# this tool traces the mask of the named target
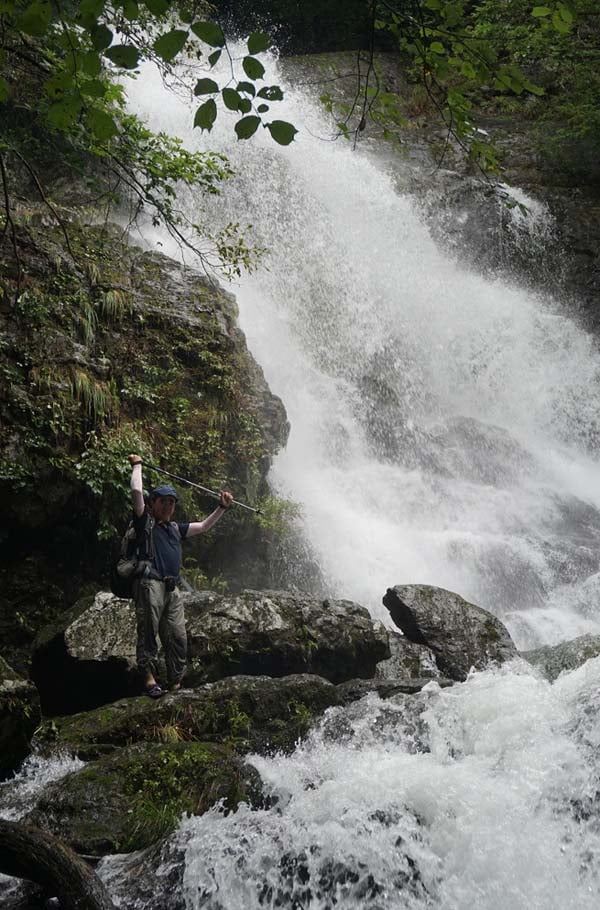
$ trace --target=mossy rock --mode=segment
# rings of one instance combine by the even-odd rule
[[[29,753],[31,738],[41,719],[38,693],[32,683],[23,679],[0,657],[0,780],[9,776]]]
[[[521,656],[530,663],[539,668],[548,680],[553,682],[564,672],[568,672],[580,667],[589,660],[600,656],[600,635],[587,634],[554,646],[546,646],[533,650],[521,652]]]
[[[158,742],[178,737],[187,741],[208,741],[227,744],[240,753],[251,751],[262,753],[293,750],[297,741],[306,734],[314,720],[329,707],[340,703],[336,687],[328,681],[313,675],[296,675],[277,679],[262,677],[232,677],[194,689],[184,689],[153,701],[144,696],[122,700],[95,710],[47,721],[39,732],[36,742],[45,751],[66,750],[88,760],[133,742],[145,741]]]
[[[234,809],[240,802],[259,803],[261,798],[260,778],[254,769],[244,764],[228,747],[215,743],[181,742],[169,743],[139,743],[116,751],[93,762],[46,788],[28,817],[29,821],[58,836],[78,852],[96,856],[118,852],[128,852],[146,847],[173,831],[183,814],[201,815],[221,799],[225,812]]]

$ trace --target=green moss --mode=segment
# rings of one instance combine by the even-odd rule
[[[126,851],[142,847],[154,842],[174,829],[184,813],[201,814],[224,797],[224,809],[234,808],[247,794],[247,783],[242,779],[232,753],[220,746],[208,743],[185,743],[179,749],[171,747],[133,763],[128,768],[124,791],[130,803],[127,833],[120,849]]]
[[[496,642],[500,640],[500,634],[496,626],[491,620],[487,619],[484,624],[485,633],[490,642]]]

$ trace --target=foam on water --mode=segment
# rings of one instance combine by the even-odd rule
[[[385,703],[373,694],[346,708],[330,709],[318,729],[291,757],[251,758],[273,803],[271,809],[251,810],[245,805],[227,816],[217,807],[200,818],[186,818],[162,855],[156,878],[158,893],[168,885],[176,905],[191,910],[258,910],[278,907],[343,908],[427,908],[497,910],[587,910],[596,907],[600,891],[600,812],[597,802],[600,688],[600,658],[550,685],[519,661],[499,671],[474,674],[467,682],[443,691],[433,682],[419,696],[397,696]],[[110,879],[110,866],[120,861],[104,861],[103,874]],[[177,873],[172,857],[180,857]]]

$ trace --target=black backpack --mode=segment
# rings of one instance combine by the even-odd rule
[[[144,569],[152,560],[154,555],[152,530],[154,522],[148,513],[145,526],[141,533],[136,533],[133,518],[129,523],[120,543],[113,549],[110,568],[110,587],[113,594],[119,598],[128,599],[133,598],[133,586],[135,579],[141,575]]]

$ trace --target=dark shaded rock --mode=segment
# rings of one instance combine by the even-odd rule
[[[240,801],[255,803],[260,800],[260,780],[256,770],[246,765],[228,748],[216,743],[180,742],[166,743],[140,743],[118,750],[91,763],[85,767],[46,787],[27,820],[58,836],[80,853],[97,856],[117,852],[127,852],[148,846],[175,829],[183,812],[200,815],[222,798],[226,809],[234,809]]]
[[[388,640],[391,654],[390,658],[379,663],[374,674],[375,679],[380,680],[414,679],[427,678],[439,678],[440,673],[435,661],[435,656],[431,650],[422,644],[416,644],[405,636],[388,630]]]
[[[225,16],[230,28],[235,34],[246,35],[258,29],[265,29],[270,33],[283,53],[314,53],[322,50],[335,51],[368,46],[370,38],[370,26],[369,11],[362,0],[349,0],[341,6],[336,0],[303,0],[302,4],[294,0],[262,0],[258,3],[241,0],[219,0],[218,7],[221,15]],[[377,40],[382,41],[381,33],[377,32]]]
[[[144,696],[132,699],[125,699],[99,709],[46,722],[35,741],[44,750],[64,749],[88,760],[133,742],[144,741],[160,742],[175,737],[185,740],[226,742],[240,752],[291,751],[298,739],[305,735],[315,718],[321,715],[326,708],[339,703],[336,686],[315,675],[294,675],[278,679],[263,677],[232,677],[191,690],[184,689],[153,701]]]
[[[452,680],[465,680],[472,667],[482,669],[493,663],[501,663],[517,656],[517,650],[506,628],[494,615],[479,607],[469,603],[458,595],[440,588],[424,585],[403,585],[388,589],[383,601],[395,623],[411,641],[428,647],[433,651],[439,671]]]
[[[399,694],[413,695],[419,692],[428,684],[432,682],[432,678],[421,678],[397,679],[387,678],[383,680],[379,679],[365,680],[352,680],[336,686],[341,704],[347,704],[357,700],[372,692],[377,694],[381,699],[387,699]],[[444,688],[453,684],[452,680],[439,677],[434,680],[440,687]]]
[[[29,753],[31,738],[41,719],[39,697],[34,685],[20,677],[0,656],[0,780],[9,776]]]
[[[349,601],[325,600],[283,592],[246,591],[239,595],[221,595],[210,592],[184,594],[189,660],[186,684],[198,685],[232,675],[265,675],[277,677],[297,673],[314,673],[336,683],[354,677],[371,678],[378,662],[389,656],[387,633],[381,624],[373,621],[366,609]],[[101,591],[93,600],[85,598],[37,637],[32,662],[32,676],[41,692],[44,714],[64,714],[91,709],[141,691],[141,684],[135,666],[135,618],[133,604]]]
[[[546,646],[536,649],[519,653],[523,658],[533,665],[539,667],[549,681],[554,682],[562,672],[567,672],[582,666],[586,661],[600,656],[600,635],[585,634],[569,641],[563,642],[554,646]]]
[[[137,694],[141,688],[140,678],[135,666],[135,614],[132,602],[116,598],[108,592],[100,592],[93,598],[83,598],[55,622],[43,629],[34,643],[31,674],[40,692],[43,712],[48,715],[74,712],[91,709],[129,695]]]

